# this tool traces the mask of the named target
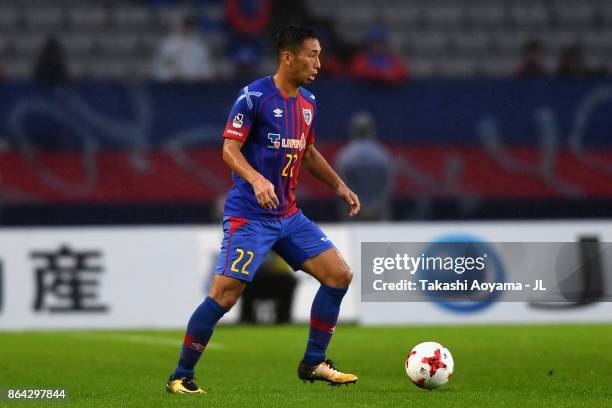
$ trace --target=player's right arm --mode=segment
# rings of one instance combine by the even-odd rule
[[[223,159],[233,172],[237,174],[252,185],[256,198],[260,206],[267,209],[274,209],[278,207],[279,201],[274,190],[274,185],[253,168],[248,162],[241,151],[243,143],[235,139],[225,138],[223,148]]]

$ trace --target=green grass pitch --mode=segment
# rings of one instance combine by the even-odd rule
[[[196,372],[199,383],[209,391],[204,395],[171,395],[164,392],[165,381],[176,363],[182,331],[50,331],[0,332],[0,388],[48,388],[67,388],[70,399],[62,402],[0,402],[0,406],[13,407],[55,406],[96,407],[234,407],[238,406],[253,407],[481,407],[612,407],[612,325],[572,325],[365,327],[342,325],[338,327],[328,354],[339,368],[359,375],[358,384],[333,388],[323,383],[303,383],[297,379],[296,368],[305,346],[307,326],[219,326]],[[423,341],[438,341],[450,349],[455,359],[455,374],[447,388],[434,391],[421,390],[408,381],[402,364],[411,346]]]

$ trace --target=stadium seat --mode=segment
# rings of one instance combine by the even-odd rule
[[[507,76],[512,75],[514,71],[518,64],[519,59],[518,56],[512,55],[508,55],[498,54],[492,56],[488,58],[484,58],[481,62],[481,69],[484,74],[490,76]]]
[[[136,51],[139,45],[139,39],[136,33],[128,32],[121,32],[117,33],[113,32],[106,32],[96,37],[96,43],[102,52],[109,55],[124,54],[128,55]]]
[[[439,6],[433,5],[426,8],[423,13],[425,22],[427,26],[433,29],[444,29],[461,26],[464,22],[464,13],[461,8],[449,5],[450,6]]]
[[[94,30],[102,28],[107,24],[108,18],[108,10],[102,7],[80,7],[76,8],[68,9],[68,19],[72,27],[78,29]]]
[[[407,6],[397,9],[398,8],[386,7],[380,11],[380,16],[385,24],[390,27],[400,29],[409,28],[414,29],[421,21],[421,11],[417,8],[406,5]]]
[[[79,33],[69,32],[67,33],[63,33],[60,37],[61,42],[64,48],[68,54],[74,54],[78,57],[80,55],[90,53],[94,48],[95,42],[93,36],[86,33]]]
[[[605,28],[612,28],[612,4],[610,4],[602,3],[602,7],[600,8],[596,14],[599,17]]]
[[[111,16],[111,24],[116,27],[126,30],[141,30],[147,28],[154,20],[153,12],[148,7],[119,6],[113,9],[110,14]]]
[[[29,33],[25,34],[21,33],[12,38],[14,51],[20,55],[33,57],[39,53],[44,42],[46,38],[46,35],[42,33]]]
[[[96,58],[87,61],[87,71],[91,76],[91,77],[105,80],[114,79],[119,79],[125,77],[128,72],[128,68],[125,59],[122,58],[118,59],[107,59],[109,58],[100,59]]]
[[[87,77],[86,66],[86,62],[81,58],[68,58],[68,70],[73,78],[78,79],[82,79]]]
[[[518,6],[514,6],[510,8],[510,20],[515,26],[522,27],[534,27],[541,28],[546,27],[549,22],[550,18],[548,10],[546,7],[537,5],[531,6],[520,5]]]
[[[149,53],[152,57],[159,47],[164,37],[163,33],[149,31],[139,36],[139,45],[144,53]]]
[[[415,59],[409,57],[406,61],[407,66],[408,66],[412,76],[417,77],[429,77],[433,76],[434,72],[434,64],[431,58],[413,58]]]
[[[473,58],[468,58],[457,56],[450,56],[448,57],[443,57],[436,61],[436,74],[439,76],[451,78],[460,78],[476,75],[476,64]]]
[[[9,46],[7,41],[6,38],[2,37],[0,37],[0,55],[4,54],[8,50]]]
[[[15,29],[20,21],[21,15],[18,8],[10,6],[4,5],[0,5],[0,28],[4,31]]]
[[[589,27],[593,22],[593,8],[586,4],[571,3],[567,4],[562,3],[554,6],[552,15],[556,26],[565,28],[570,27]]]
[[[518,56],[521,48],[525,43],[528,39],[533,38],[530,32],[523,30],[518,31],[512,30],[496,32],[493,36],[493,43],[495,47],[498,51],[503,53],[510,54],[514,53]]]
[[[18,79],[25,79],[31,77],[33,69],[33,60],[29,59],[12,59],[6,61],[3,65],[3,70],[4,74],[7,78]]]
[[[445,35],[438,31],[433,31],[429,32],[416,32],[409,34],[406,38],[404,50],[406,53],[415,52],[421,54],[438,54],[446,51],[448,44],[448,40]]]
[[[362,30],[374,25],[375,21],[371,9],[368,7],[359,8],[354,6],[352,9],[346,10],[340,15],[336,17],[341,25],[352,25]]]
[[[593,52],[600,53],[605,53],[609,55],[612,51],[612,29],[608,29],[603,31],[588,31],[582,34],[579,38],[580,41],[585,48]]]
[[[575,32],[571,31],[549,31],[541,33],[539,37],[542,43],[543,49],[549,52],[559,52],[563,48],[577,43],[579,39]]]
[[[491,37],[487,33],[486,31],[468,32],[463,31],[455,33],[449,36],[449,43],[451,50],[458,54],[476,56],[487,53],[491,47],[492,41]]]
[[[60,28],[63,22],[64,16],[63,8],[57,7],[33,8],[35,7],[27,9],[23,17],[26,25],[29,30],[52,30]]]
[[[481,5],[469,7],[466,11],[465,18],[467,23],[476,28],[480,27],[485,28],[492,27],[497,28],[505,26],[508,18],[506,10],[501,4],[487,4],[481,6]]]

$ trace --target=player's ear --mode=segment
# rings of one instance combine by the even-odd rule
[[[282,50],[280,56],[280,62],[285,65],[290,66],[292,61],[293,57],[292,53],[288,50]]]

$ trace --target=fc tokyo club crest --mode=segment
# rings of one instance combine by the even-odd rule
[[[307,108],[303,108],[303,114],[305,122],[307,126],[311,126],[310,125],[312,121],[312,113],[311,109]]]

